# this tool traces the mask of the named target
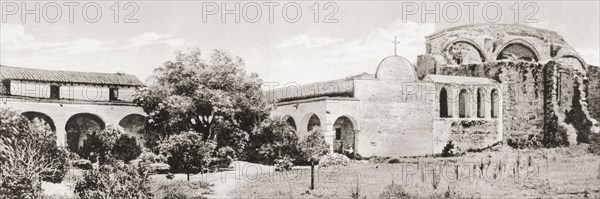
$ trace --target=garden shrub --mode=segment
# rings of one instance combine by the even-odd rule
[[[67,153],[56,145],[56,135],[44,121],[36,119],[30,121],[17,112],[8,109],[0,108],[0,198],[34,198],[41,197],[41,189],[40,178],[52,182],[61,182],[68,169]]]
[[[588,150],[591,153],[598,155],[600,155],[600,134],[590,134],[590,144]]]
[[[80,160],[75,160],[71,161],[72,166],[80,169],[87,170],[92,169],[92,164],[90,160],[84,159],[78,159]]]
[[[300,153],[300,160],[310,163],[317,163],[321,157],[331,152],[329,150],[329,145],[326,141],[322,133],[317,130],[319,128],[315,128],[315,130],[312,130],[306,138],[302,140],[299,145]]]
[[[98,168],[94,168],[84,173],[82,178],[77,181],[75,185],[74,191],[80,198],[147,198],[151,197],[149,183],[148,171],[145,167],[136,165],[129,165],[109,164],[107,165],[102,165]]]
[[[300,154],[298,148],[298,138],[294,129],[289,126],[286,122],[279,119],[278,117],[274,119],[268,119],[262,122],[260,128],[257,133],[251,136],[249,145],[246,150],[246,160],[252,162],[266,164],[274,164],[276,160],[285,157],[297,159]]]
[[[387,186],[384,190],[379,196],[380,199],[396,199],[400,198],[405,199],[414,199],[419,198],[411,194],[407,193],[403,185],[399,184],[397,184],[392,183],[392,184]]]
[[[321,167],[340,166],[346,166],[350,163],[350,159],[345,155],[340,154],[336,153],[330,153],[323,156],[319,159],[319,166]]]
[[[235,151],[231,147],[227,146],[219,148],[216,152],[215,158],[212,161],[210,165],[213,167],[220,168],[228,168],[235,158]]]
[[[196,173],[200,172],[210,164],[211,159],[211,155],[215,147],[215,143],[211,141],[203,141],[202,136],[195,132],[191,131],[172,136],[168,139],[161,142],[159,146],[161,153],[166,154],[167,158],[167,162],[170,166],[173,172],[179,172],[188,174],[188,182],[190,173]]]
[[[283,157],[285,158],[276,159],[275,164],[275,171],[284,171],[291,170],[294,164],[293,163],[294,159],[287,157]]]
[[[132,160],[136,159],[141,153],[141,148],[137,143],[135,138],[124,134],[122,134],[115,142],[115,144],[112,149],[112,154],[115,159],[121,160],[127,163]]]
[[[162,155],[158,154],[155,153],[147,149],[143,149],[145,150],[142,152],[138,158],[142,160],[142,162],[149,164],[154,163],[165,163],[166,161],[166,157]]]
[[[84,140],[82,145],[79,151],[79,155],[83,158],[89,160],[93,163],[99,162],[101,164],[106,164],[110,158],[110,148],[109,144],[103,141],[98,134],[98,132],[93,132],[92,134],[88,135],[87,139]]]
[[[441,154],[442,157],[451,157],[455,156],[456,149],[454,144],[453,144],[451,140],[447,142],[447,143],[444,147]]]

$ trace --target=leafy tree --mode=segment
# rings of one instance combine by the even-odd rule
[[[285,158],[297,159],[300,154],[298,147],[298,137],[295,132],[295,130],[288,125],[285,121],[280,120],[280,118],[275,118],[273,119],[267,119],[262,123],[259,131],[251,137],[250,143],[247,149],[247,159],[250,161],[267,164],[274,164],[276,159]]]
[[[321,157],[329,153],[329,144],[325,140],[324,136],[317,130],[315,129],[308,133],[310,134],[301,142],[300,142],[299,146],[302,156],[301,156],[303,160],[308,161],[312,163],[316,163]]]
[[[204,142],[211,140],[217,141],[218,148],[227,146],[231,147],[236,151],[237,155],[241,155],[246,146],[250,133],[256,129],[262,120],[268,117],[268,109],[261,90],[262,82],[256,74],[247,75],[244,69],[244,61],[238,57],[233,57],[223,51],[215,50],[208,60],[203,60],[200,49],[194,49],[185,53],[177,52],[174,60],[165,62],[161,67],[157,68],[149,86],[139,91],[134,101],[143,108],[148,115],[148,122],[145,133],[158,134],[162,140],[174,134],[189,131],[194,131],[201,134]]]
[[[98,132],[93,132],[92,134],[88,135],[87,139],[84,140],[82,146],[79,151],[79,154],[82,158],[87,159],[94,163],[98,161],[102,164],[107,163],[110,153],[110,148],[109,144],[103,141],[98,134]]]
[[[99,160],[101,164],[107,164],[112,157],[112,150],[115,145],[117,140],[123,133],[117,129],[109,126],[104,129],[100,131],[93,132],[84,140],[82,145],[77,154],[82,158],[87,159],[94,163]]]
[[[115,145],[112,149],[111,153],[113,157],[119,160],[123,160],[126,163],[136,158],[140,155],[142,151],[140,146],[137,144],[136,139],[125,134],[123,134],[115,141]]]
[[[308,136],[299,144],[299,146],[301,153],[301,158],[302,160],[310,162],[311,166],[311,181],[310,190],[313,190],[315,186],[314,185],[315,178],[314,171],[314,167],[321,157],[329,153],[329,144],[326,142],[324,137],[318,129],[319,128],[315,128],[310,131]]]
[[[58,147],[56,143],[56,136],[47,124],[41,120],[36,119],[29,121],[19,113],[8,109],[0,108],[0,198],[35,198],[41,196],[41,185],[39,181],[40,178],[54,182],[61,182],[66,172],[68,163],[65,149]]]
[[[215,145],[213,141],[204,141],[198,133],[191,131],[172,136],[168,139],[162,142],[159,146],[161,153],[166,154],[167,158],[167,162],[171,167],[174,172],[182,172],[187,174],[187,178],[189,182],[190,173],[196,173],[200,172],[209,165],[212,153],[215,148]]]

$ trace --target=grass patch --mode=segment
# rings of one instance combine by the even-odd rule
[[[317,168],[316,189],[309,192],[310,178],[310,170],[303,168],[289,171],[266,174],[242,181],[233,192],[232,196],[240,198],[379,198],[387,195],[406,194],[412,198],[463,197],[485,198],[560,197],[583,197],[596,198],[600,197],[600,167],[600,158],[588,152],[586,144],[564,148],[542,149],[525,149],[517,150],[504,147],[478,153],[468,153],[461,157],[443,158],[400,158],[396,164],[355,162],[345,167]]]

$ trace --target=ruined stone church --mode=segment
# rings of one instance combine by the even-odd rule
[[[292,84],[267,92],[266,96],[274,106],[273,115],[278,116],[303,136],[315,129],[323,132],[333,151],[340,152],[347,150],[363,156],[417,156],[439,154],[448,143],[452,142],[459,151],[480,150],[498,143],[518,146],[542,144],[547,145],[564,145],[586,142],[590,133],[599,133],[600,105],[600,68],[588,65],[570,45],[556,32],[522,25],[490,24],[477,24],[446,29],[426,37],[426,53],[418,57],[416,65],[397,55],[384,58],[379,65],[364,73],[345,78],[302,85]]]

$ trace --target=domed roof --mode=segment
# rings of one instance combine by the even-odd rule
[[[390,56],[383,59],[378,66],[376,72],[375,77],[376,79],[391,80],[401,80],[405,82],[412,82],[417,80],[417,76],[416,73],[415,68],[406,58],[399,56]]]

